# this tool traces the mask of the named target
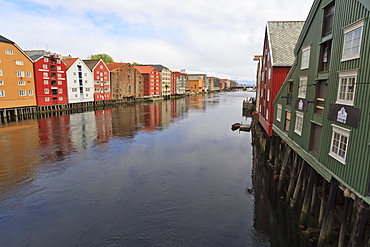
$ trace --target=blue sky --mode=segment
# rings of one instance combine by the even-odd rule
[[[70,55],[74,57],[87,58],[90,54],[106,53],[113,57],[116,62],[137,62],[145,64],[161,64],[175,71],[185,68],[188,73],[205,73],[210,76],[237,80],[240,83],[254,84],[257,63],[253,61],[253,56],[262,53],[263,39],[267,21],[292,21],[305,20],[314,0],[266,0],[262,1],[250,0],[168,0],[160,2],[153,0],[81,0],[77,1],[73,0],[0,0],[0,15],[1,35],[14,41],[24,50],[45,49],[63,55]]]

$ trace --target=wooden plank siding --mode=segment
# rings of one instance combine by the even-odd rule
[[[370,202],[370,198],[366,196],[368,192],[370,173],[370,106],[369,102],[370,96],[370,84],[357,84],[358,83],[370,83],[370,25],[369,21],[370,10],[363,5],[360,0],[335,0],[335,9],[332,33],[324,37],[322,35],[324,8],[334,1],[328,0],[315,0],[295,49],[296,60],[277,96],[273,103],[275,107],[275,116],[273,130],[295,149],[305,160],[328,180],[333,176],[341,183],[359,196]],[[357,128],[333,121],[328,119],[330,104],[337,104],[337,98],[339,82],[339,71],[358,70],[357,79],[355,87],[354,104],[348,108],[360,108],[360,119]],[[360,58],[345,61],[341,61],[343,52],[344,34],[344,28],[356,22],[364,18],[364,23],[361,43]],[[344,128],[350,131],[344,164],[329,155],[331,145],[333,129],[332,124]],[[314,113],[316,92],[316,85],[318,80],[326,81],[327,84],[324,109],[322,115]],[[307,89],[306,94],[307,112],[295,109],[294,101],[298,98],[299,82],[301,76],[307,76]],[[329,72],[318,72],[320,67],[320,45],[331,40],[331,59]],[[310,144],[312,130],[322,125],[319,153],[315,152]],[[310,46],[309,68],[301,70],[302,48]],[[301,135],[294,132],[295,124],[298,112],[304,113],[303,128]],[[286,106],[286,99],[289,81],[293,81],[293,101],[291,106]],[[290,130],[285,132],[284,127],[286,111],[291,111]],[[281,121],[276,120],[277,104],[282,105]]]

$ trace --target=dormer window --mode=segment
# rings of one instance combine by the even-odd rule
[[[335,6],[334,2],[324,8],[324,12],[323,29],[323,36],[324,36],[328,35],[332,33],[333,22],[334,18]]]

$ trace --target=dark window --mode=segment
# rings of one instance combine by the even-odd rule
[[[325,98],[327,86],[326,81],[318,81],[316,85],[316,96],[314,113],[322,115],[324,110],[325,104]]]
[[[310,151],[318,155],[319,153],[321,141],[322,126],[316,124],[312,124],[311,126],[311,130],[310,147]]]
[[[324,12],[323,29],[323,36],[325,36],[332,33],[333,22],[334,18],[335,6],[334,2],[325,7]]]
[[[293,82],[291,81],[288,82],[287,94],[287,98],[286,105],[291,106],[292,102],[293,85]]]
[[[329,70],[330,68],[331,50],[331,41],[328,41],[320,46],[320,53],[319,68],[319,72],[324,72]]]
[[[57,95],[57,89],[52,89],[52,95]]]

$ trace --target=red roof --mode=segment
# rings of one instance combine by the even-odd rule
[[[152,72],[154,70],[155,70],[157,69],[151,66],[132,66],[136,69],[142,74],[148,74]]]
[[[129,63],[106,63],[107,66],[110,71],[112,71],[116,69],[125,65],[131,64]]]
[[[70,58],[66,59],[62,59],[62,60],[66,65],[66,70],[68,70],[76,61],[77,60],[79,59],[77,58]]]

